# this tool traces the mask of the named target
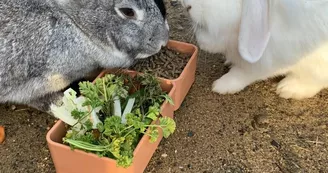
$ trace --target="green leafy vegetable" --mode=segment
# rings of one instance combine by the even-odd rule
[[[61,107],[52,106],[52,111],[61,119],[71,126],[63,140],[64,143],[68,145],[73,149],[78,149],[96,154],[102,157],[108,157],[116,160],[118,165],[127,168],[133,163],[133,153],[140,140],[142,135],[148,135],[150,142],[156,142],[160,134],[161,129],[165,139],[175,131],[176,125],[173,119],[166,117],[160,117],[160,106],[166,101],[173,105],[172,99],[163,91],[157,78],[149,74],[138,75],[133,78],[125,74],[117,75],[110,74],[98,79],[93,83],[89,82],[82,82],[79,84],[81,96],[77,98],[76,92],[71,89],[67,90],[63,99],[64,103]]]

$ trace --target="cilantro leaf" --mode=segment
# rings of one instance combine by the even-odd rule
[[[99,98],[99,89],[93,84],[89,82],[80,82],[79,85],[80,91],[83,96],[86,97],[86,101],[83,106],[85,106],[89,105],[93,108],[96,108],[103,105],[103,101]]]

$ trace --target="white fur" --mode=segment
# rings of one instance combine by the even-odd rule
[[[170,29],[167,19],[165,19],[165,24],[168,31],[170,30]]]
[[[286,78],[281,81],[277,88],[277,92],[281,97],[286,98],[302,99],[311,97],[315,95],[324,88],[328,87],[328,0],[267,0],[270,4],[269,9],[270,13],[269,18],[269,24],[271,36],[269,41],[263,54],[259,60],[251,63],[241,57],[238,48],[238,42],[241,20],[242,8],[243,1],[249,0],[182,0],[185,7],[191,6],[189,13],[195,25],[195,32],[197,41],[201,49],[213,53],[225,53],[228,62],[232,63],[232,67],[229,72],[213,83],[213,91],[222,94],[239,92],[249,85],[257,81],[262,80],[279,75],[286,75]]]

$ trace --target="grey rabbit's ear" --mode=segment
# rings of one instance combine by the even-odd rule
[[[239,52],[242,58],[250,63],[254,63],[258,61],[262,56],[265,50],[270,38],[269,17],[269,0],[244,0],[242,5],[242,9],[241,24],[239,34]]]

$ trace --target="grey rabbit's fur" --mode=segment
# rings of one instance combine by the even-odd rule
[[[32,0],[0,0],[0,103],[8,102],[28,105],[43,111],[49,111],[50,104],[62,97],[62,91],[73,82],[86,76],[99,68],[129,67],[136,59],[145,58],[159,52],[160,48],[168,42],[168,30],[165,25],[165,21],[154,1],[145,0]],[[118,8],[133,8],[136,14],[135,18],[130,18],[121,14]]]

